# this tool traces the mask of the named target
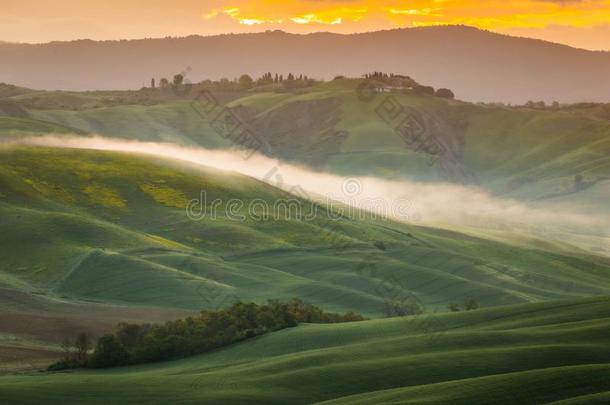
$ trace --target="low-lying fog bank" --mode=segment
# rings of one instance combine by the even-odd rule
[[[245,155],[243,151],[229,150],[210,150],[198,147],[188,147],[165,143],[144,142],[97,137],[71,137],[50,135],[50,136],[26,138],[7,143],[39,146],[117,151],[144,154],[183,161],[223,170],[236,172],[262,180],[300,196],[321,201],[333,200],[377,214],[395,219],[424,225],[474,228],[500,230],[505,229],[522,229],[551,240],[556,233],[568,233],[604,236],[609,236],[610,221],[608,217],[581,214],[575,209],[559,211],[545,207],[533,207],[526,202],[500,198],[480,188],[446,183],[420,183],[408,181],[392,181],[371,177],[359,177],[349,178],[312,170],[308,168],[270,158],[257,153]]]

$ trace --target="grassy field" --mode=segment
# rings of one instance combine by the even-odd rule
[[[484,307],[586,296],[610,295],[610,263],[605,259],[571,247],[523,240],[500,240],[380,220],[328,219],[321,207],[317,219],[310,221],[294,218],[257,220],[247,215],[246,204],[256,198],[270,202],[295,196],[245,176],[130,154],[84,150],[13,146],[0,149],[0,210],[3,220],[0,224],[0,284],[8,296],[19,296],[25,307],[7,308],[0,326],[6,337],[2,347],[31,351],[32,361],[57,355],[58,345],[69,331],[86,330],[96,336],[122,320],[135,320],[145,311],[155,314],[141,319],[164,320],[192,310],[224,307],[237,300],[261,302],[271,298],[286,299],[298,297],[334,312],[356,311],[371,317],[381,316],[387,303],[420,305],[429,313],[447,310],[447,304],[472,299]],[[216,217],[188,218],[185,209],[187,202],[199,198],[204,189],[209,201],[238,198],[244,201],[243,221],[227,214],[222,205]],[[66,302],[83,312],[58,310],[57,302]],[[37,317],[40,328],[24,327]],[[116,308],[134,308],[135,314],[125,314]],[[15,339],[29,342],[17,349]],[[47,326],[56,332],[45,333]]]
[[[187,311],[155,307],[116,305],[75,300],[3,287],[0,291],[0,358],[0,374],[46,369],[48,365],[63,356],[61,345],[65,339],[73,340],[74,331],[83,331],[96,338],[115,328],[119,322],[160,322],[186,316],[191,313]]]
[[[448,302],[475,299],[486,306],[610,293],[609,262],[605,259],[576,250],[571,253],[545,245],[527,247],[441,230],[377,220],[349,219],[331,221],[322,209],[313,221],[293,218],[258,220],[247,214],[247,204],[255,198],[270,202],[293,197],[284,192],[247,177],[203,168],[198,169],[126,154],[79,150],[13,147],[0,151],[0,182],[2,189],[0,208],[3,218],[0,248],[3,257],[0,272],[4,285],[79,299],[190,309],[217,307],[236,299],[260,301],[269,298],[300,297],[334,311],[356,310],[367,315],[380,315],[385,301],[416,299],[430,310],[446,308]],[[188,218],[185,209],[189,201],[199,198],[203,189],[209,201],[244,200],[243,219],[229,215],[222,204],[216,217]]]
[[[357,90],[364,82],[358,79],[343,79],[285,93],[259,90],[215,93],[220,105],[213,109],[192,101],[197,93],[178,95],[168,92],[88,92],[84,93],[12,91],[0,98],[0,138],[12,138],[53,133],[87,135],[100,134],[106,137],[163,142],[217,149],[232,148],[234,144],[218,129],[216,120],[224,102],[246,127],[267,143],[264,152],[272,156],[344,176],[374,176],[390,179],[409,179],[425,183],[451,182],[475,185],[499,197],[513,199],[551,211],[557,210],[602,218],[610,217],[608,201],[610,179],[610,105],[588,104],[541,108],[513,107],[473,104],[431,96],[401,93],[376,93],[368,97]],[[445,151],[442,158],[436,160],[428,154],[407,146],[396,129],[406,116],[392,112],[397,105],[411,108],[409,115],[420,114],[425,120],[425,140],[436,139]],[[558,237],[608,255],[602,238],[608,236],[602,224],[581,238],[574,234]]]
[[[556,242],[524,232],[460,227],[437,229],[379,219],[329,218],[329,207],[319,206],[314,220],[291,217],[256,219],[246,209],[255,200],[272,207],[277,201],[294,199],[308,212],[312,203],[255,179],[230,172],[143,155],[90,150],[0,145],[0,375],[0,402],[183,403],[466,403],[606,403],[610,397],[610,317],[610,264],[600,236],[583,233]],[[243,92],[220,97],[254,132],[264,137],[274,156],[338,174],[436,182],[474,183],[497,195],[519,199],[552,212],[553,208],[602,216],[609,214],[610,132],[608,105],[588,105],[538,109],[469,104],[430,96],[379,93],[370,101],[357,97],[358,80],[338,80],[295,92]],[[61,341],[84,330],[96,338],[121,322],[163,322],[200,310],[226,307],[237,300],[260,302],[297,297],[333,312],[356,311],[374,320],[338,325],[304,325],[250,340],[212,353],[174,362],[97,372],[34,373],[61,355]],[[148,94],[40,92],[0,85],[0,138],[4,140],[49,134],[94,135],[220,148],[232,146],[189,100]],[[427,135],[440,137],[452,159],[431,166],[427,154],[409,150],[383,115],[390,101],[413,108],[430,119]],[[421,306],[425,315],[398,319],[381,319],[388,303]],[[448,304],[475,300],[483,309],[449,314]],[[189,217],[186,209],[205,192],[205,215]],[[584,246],[599,246],[598,252],[575,247],[570,241],[581,240]],[[243,206],[229,210],[231,200],[243,201]],[[222,201],[211,215],[214,200]]]
[[[492,308],[469,312],[329,325],[305,325],[246,341],[212,353],[178,361],[102,371],[92,371],[0,377],[0,400],[4,402],[39,403],[47,402],[80,403],[85,400],[91,403],[173,402],[178,403],[312,403],[333,400],[338,403],[458,403],[462,404],[509,403],[547,403],[596,397],[602,402],[610,388],[610,344],[608,340],[610,301],[605,297]]]
[[[381,93],[369,98],[359,96],[358,88],[362,80],[344,79],[293,92],[276,93],[268,92],[236,93],[229,97],[220,97],[259,136],[269,142],[272,156],[304,163],[335,173],[354,175],[374,175],[389,178],[410,178],[421,181],[454,181],[478,184],[497,193],[530,200],[539,198],[570,197],[590,201],[584,191],[602,182],[607,185],[610,169],[610,107],[606,105],[580,105],[541,109],[478,105],[428,96],[398,93]],[[162,141],[213,148],[226,148],[232,145],[210,125],[220,110],[210,113],[186,95],[180,100],[170,97],[165,100],[151,93],[135,93],[123,99],[112,93],[82,93],[40,92],[15,95],[1,99],[19,107],[32,122],[32,130],[39,131],[40,122],[53,123],[61,128],[116,137],[152,141]],[[411,107],[428,119],[426,134],[436,138],[443,144],[449,157],[430,166],[428,154],[408,148],[395,129],[402,119],[393,117],[388,111],[396,105]],[[582,176],[583,182],[575,187],[576,175]]]

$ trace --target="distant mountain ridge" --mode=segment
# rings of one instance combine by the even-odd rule
[[[409,75],[422,83],[451,88],[460,99],[472,101],[499,101],[511,103],[521,103],[531,100],[570,102],[593,101],[610,101],[610,52],[590,51],[533,39],[513,37],[462,26],[399,29],[347,35],[326,33],[302,35],[276,31],[248,34],[229,34],[217,36],[110,41],[84,40],[43,44],[0,43],[0,81],[33,88],[75,90],[112,89],[133,89],[149,83],[151,78],[169,77],[184,71],[188,79],[194,82],[206,79],[233,78],[245,73],[257,76],[269,71],[303,73],[312,77],[329,79],[336,75],[358,76],[371,71],[383,71]]]

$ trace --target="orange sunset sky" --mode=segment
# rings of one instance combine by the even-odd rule
[[[0,41],[21,42],[43,42],[86,38],[97,39],[124,39],[200,34],[204,35],[236,32],[258,32],[270,29],[278,29],[298,33],[325,31],[344,33],[370,31],[382,29],[448,24],[464,24],[508,34],[538,38],[594,50],[610,50],[610,0],[485,0],[378,1],[364,0],[266,0],[260,1],[238,0],[0,0]]]

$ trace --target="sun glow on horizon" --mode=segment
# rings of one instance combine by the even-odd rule
[[[141,0],[92,0],[76,4],[69,0],[55,0],[53,6],[41,4],[40,0],[6,0],[0,20],[0,40],[19,42],[42,42],[80,38],[103,39],[121,39],[198,34],[208,35],[228,33],[257,32],[267,29],[280,29],[288,32],[305,33],[320,31],[351,33],[396,28],[462,24],[504,33],[533,37],[590,49],[610,49],[610,0],[414,0],[407,2],[399,0],[206,0],[160,0],[153,2]]]

